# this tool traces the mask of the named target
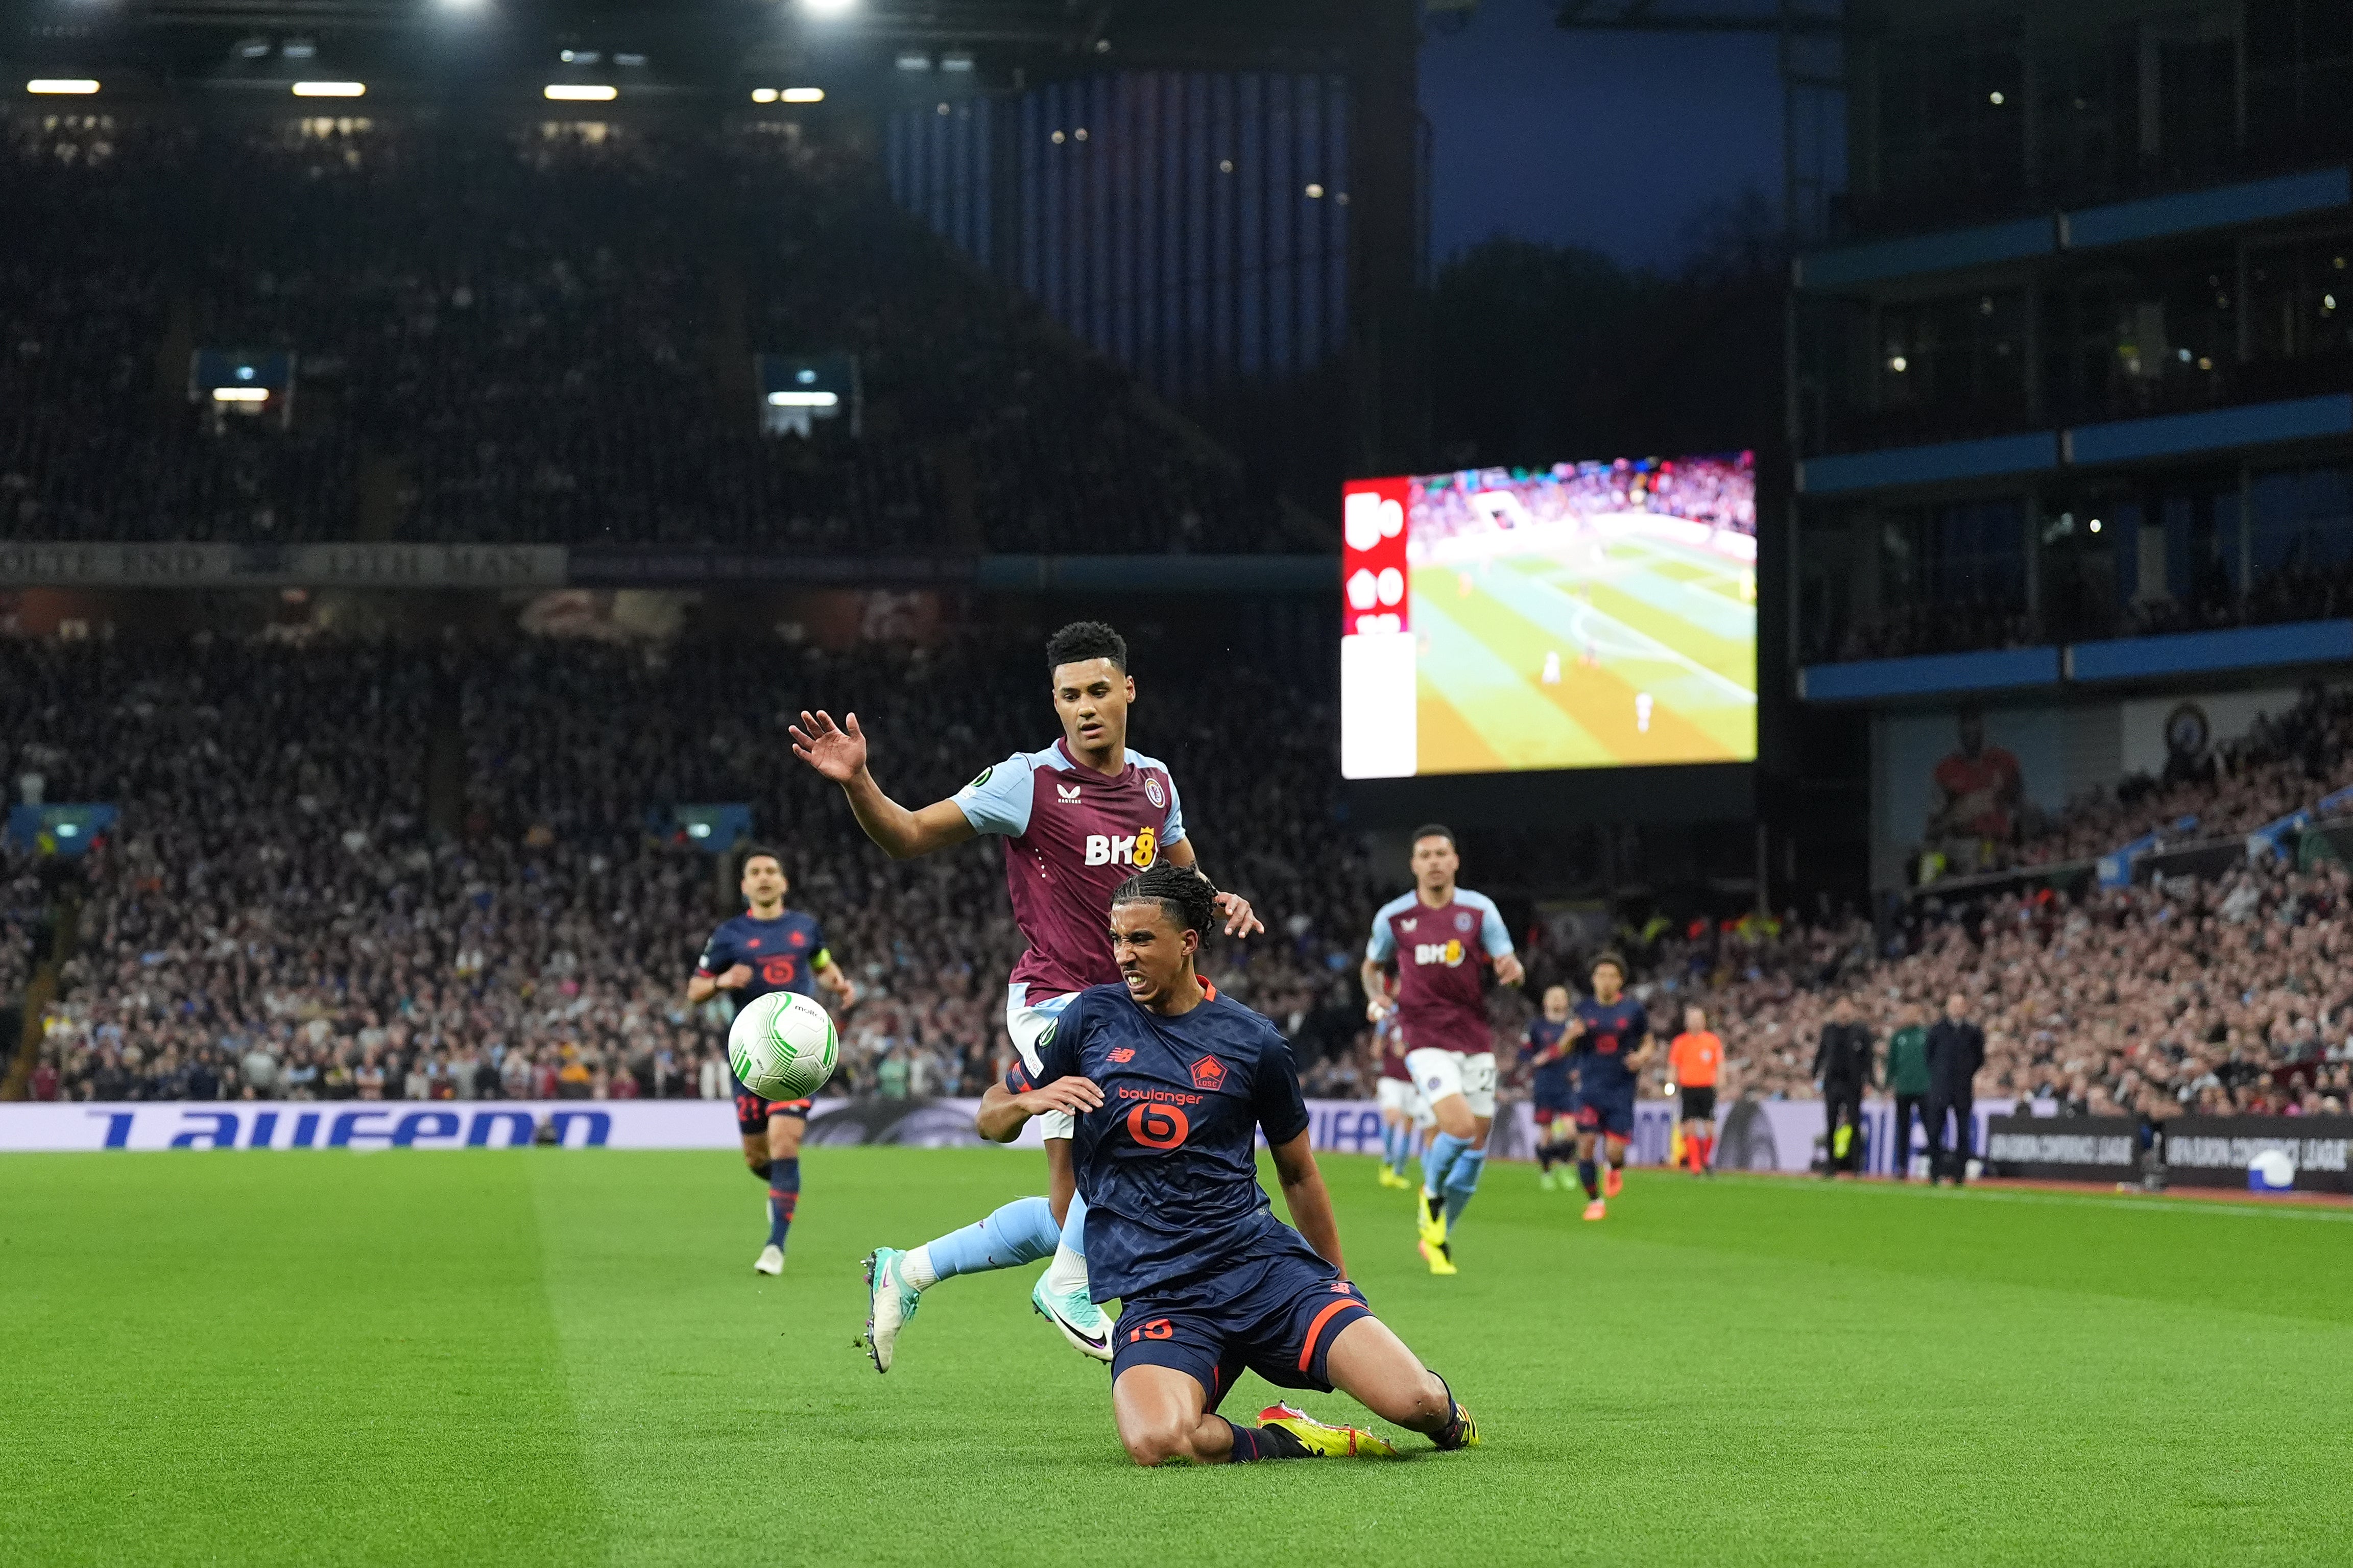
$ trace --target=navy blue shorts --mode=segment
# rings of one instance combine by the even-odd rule
[[[1130,1366],[1147,1364],[1171,1367],[1192,1375],[1206,1391],[1206,1408],[1214,1411],[1245,1368],[1277,1386],[1331,1392],[1325,1359],[1339,1332],[1356,1319],[1372,1316],[1360,1289],[1305,1247],[1247,1262],[1221,1272],[1213,1287],[1125,1299],[1114,1330],[1113,1380]]]
[[[771,1100],[752,1092],[730,1072],[740,1133],[745,1137],[764,1135],[771,1116],[793,1117],[807,1121],[812,1105],[812,1100]]]
[[[1573,1092],[1564,1091],[1556,1093],[1539,1092],[1533,1097],[1533,1108],[1537,1121],[1573,1117],[1577,1106]]]
[[[1580,1094],[1576,1111],[1576,1123],[1582,1133],[1602,1132],[1614,1137],[1631,1139],[1634,1126],[1635,1098],[1631,1089],[1619,1093]]]

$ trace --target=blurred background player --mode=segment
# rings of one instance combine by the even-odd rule
[[[1382,1122],[1384,1152],[1378,1178],[1381,1186],[1403,1191],[1413,1185],[1405,1170],[1419,1145],[1419,1127],[1427,1111],[1405,1063],[1406,1051],[1393,1013],[1375,1025],[1375,1037],[1379,1073],[1377,1082],[1377,1103]]]
[[[1367,1015],[1377,1025],[1394,1011],[1407,1052],[1407,1067],[1437,1126],[1425,1152],[1419,1217],[1419,1247],[1433,1274],[1454,1274],[1449,1236],[1477,1186],[1494,1110],[1496,1071],[1482,991],[1482,970],[1491,961],[1502,984],[1519,984],[1525,973],[1494,902],[1455,883],[1460,859],[1451,829],[1432,823],[1415,830],[1410,860],[1416,889],[1393,900],[1377,913],[1360,974],[1368,998]],[[1395,961],[1397,990],[1391,994],[1385,966]]]
[[[1605,1196],[1616,1196],[1622,1189],[1622,1170],[1633,1129],[1638,1076],[1652,1057],[1655,1043],[1646,1009],[1639,1000],[1623,994],[1624,963],[1615,953],[1603,953],[1591,969],[1592,996],[1578,1002],[1574,1010],[1581,1028],[1574,1039],[1573,1068],[1576,1079],[1576,1121],[1578,1131],[1578,1178],[1589,1200],[1582,1216],[1592,1222],[1606,1217]],[[1606,1187],[1597,1169],[1597,1150],[1607,1156]]]
[[[1346,1275],[1329,1196],[1311,1150],[1310,1121],[1290,1047],[1268,1019],[1208,988],[1198,977],[1199,947],[1219,917],[1207,883],[1173,867],[1145,869],[1119,889],[1109,918],[1122,984],[1090,987],[1073,998],[1039,1042],[1034,1087],[992,1086],[979,1118],[983,1136],[1009,1142],[1033,1114],[1074,1116],[1076,1175],[1087,1202],[1093,1290],[1124,1304],[1111,1390],[1119,1438],[1137,1465],[1211,1464],[1310,1457],[1388,1457],[1396,1450],[1370,1431],[1320,1423],[1287,1404],[1267,1407],[1252,1427],[1219,1416],[1216,1407],[1245,1368],[1280,1387],[1345,1391],[1378,1416],[1428,1436],[1442,1450],[1477,1445],[1477,1427],[1444,1384],[1376,1316]],[[1262,1131],[1295,1227],[1276,1220],[1259,1178],[1254,1145]]]
[[[714,930],[687,985],[690,1004],[701,1005],[718,992],[729,992],[735,1008],[773,991],[792,991],[817,1000],[817,986],[824,984],[845,1012],[856,1003],[856,988],[829,956],[815,917],[783,906],[788,882],[776,852],[755,845],[742,855],[739,888],[748,908]],[[811,1100],[765,1100],[734,1079],[730,1071],[745,1163],[754,1176],[766,1183],[769,1234],[754,1265],[758,1273],[778,1276],[784,1268],[784,1251],[800,1189],[798,1152]]]
[[[1537,1155],[1540,1166],[1540,1187],[1548,1192],[1559,1185],[1554,1168],[1574,1158],[1574,1094],[1569,1058],[1569,1042],[1576,1025],[1571,1016],[1571,995],[1567,987],[1554,984],[1544,991],[1541,1016],[1528,1023],[1522,1053],[1532,1070],[1531,1094],[1534,1118],[1538,1130]]]
[[[1681,1096],[1680,1121],[1684,1164],[1693,1173],[1712,1174],[1715,1093],[1725,1052],[1720,1038],[1708,1028],[1704,1009],[1693,1005],[1684,1008],[1684,1028],[1669,1046],[1669,1067]]]
[[[1103,622],[1076,622],[1061,627],[1047,642],[1050,689],[1064,733],[1053,745],[986,768],[956,795],[910,812],[882,793],[868,768],[868,745],[854,712],[839,729],[827,712],[804,713],[792,736],[797,755],[843,789],[861,829],[896,860],[928,854],[988,833],[1003,837],[1008,894],[1028,949],[1008,977],[1006,1028],[1026,1068],[1036,1071],[1036,1043],[1076,992],[1118,979],[1105,925],[1112,893],[1133,871],[1162,862],[1188,869],[1196,863],[1176,789],[1166,763],[1127,748],[1127,715],[1135,696],[1124,638]],[[897,1336],[929,1287],[953,1275],[1007,1268],[1051,1255],[1053,1262],[1033,1288],[1032,1305],[1085,1355],[1110,1361],[1109,1320],[1090,1297],[1084,1252],[1084,1203],[1074,1196],[1068,1116],[1048,1115],[1044,1128],[1050,1168],[1050,1197],[1017,1200],[980,1221],[907,1252],[881,1247],[867,1258],[871,1315],[866,1341],[879,1372],[890,1369]],[[1245,900],[1218,892],[1232,936],[1261,929]]]

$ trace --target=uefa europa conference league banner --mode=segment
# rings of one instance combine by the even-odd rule
[[[2163,1143],[2166,1174],[2173,1185],[2243,1186],[2250,1163],[2260,1153],[2275,1151],[2285,1155],[2295,1168],[2295,1190],[2353,1193],[2353,1117],[2179,1117],[2167,1123]],[[2028,1179],[2106,1182],[2137,1180],[2137,1120],[2130,1118],[2071,1118],[2000,1117],[1990,1121],[1987,1154],[1989,1173]]]
[[[653,1100],[261,1102],[0,1103],[0,1152],[200,1149],[264,1150],[510,1147],[546,1140],[570,1147],[736,1150],[740,1143],[732,1100]],[[814,1105],[807,1141],[816,1144],[891,1143],[927,1147],[977,1144],[973,1124],[978,1100],[827,1100]],[[1370,1100],[1309,1100],[1313,1145],[1320,1152],[1377,1153],[1382,1146],[1378,1112]],[[1664,1160],[1673,1107],[1662,1101],[1639,1108],[1635,1158],[1653,1163]],[[1491,1148],[1502,1157],[1528,1157],[1536,1133],[1528,1107],[1509,1107]],[[1023,1131],[1020,1145],[1035,1146],[1041,1139],[1034,1122]]]

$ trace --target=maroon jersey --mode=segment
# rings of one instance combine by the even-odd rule
[[[1406,1047],[1394,1014],[1375,1026],[1378,1055],[1379,1075],[1383,1078],[1411,1082],[1411,1075],[1405,1064]]]
[[[1483,1005],[1482,971],[1483,964],[1514,951],[1497,907],[1486,896],[1457,888],[1450,903],[1433,908],[1422,902],[1418,892],[1409,892],[1383,906],[1374,920],[1366,957],[1376,963],[1397,963],[1397,1016],[1407,1049],[1439,1048],[1468,1055],[1493,1052],[1493,1042]]]
[[[976,832],[1004,836],[1007,885],[1015,918],[1029,948],[1009,976],[1012,984],[1027,986],[1029,1001],[1121,981],[1107,931],[1112,894],[1134,872],[1148,867],[1187,835],[1176,789],[1165,763],[1130,749],[1115,779],[1077,764],[1060,740],[1047,750],[1014,755],[984,772],[953,797]]]

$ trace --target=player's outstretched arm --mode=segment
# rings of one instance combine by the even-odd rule
[[[1378,1023],[1395,1005],[1388,991],[1385,968],[1379,962],[1367,958],[1360,966],[1360,979],[1367,998],[1366,1015],[1369,1021]]]
[[[1271,1152],[1293,1224],[1314,1251],[1345,1276],[1345,1268],[1329,1194],[1311,1150],[1312,1129],[1307,1129]]]
[[[895,859],[911,858],[965,841],[976,836],[971,821],[953,800],[941,800],[912,812],[883,794],[868,769],[868,746],[855,713],[846,714],[844,726],[837,726],[828,713],[802,711],[799,724],[789,729],[795,755],[842,787],[862,831]]]
[[[981,1137],[996,1142],[1011,1142],[1031,1117],[1051,1111],[1065,1111],[1077,1115],[1097,1109],[1104,1102],[1101,1089],[1089,1079],[1071,1075],[1018,1095],[1009,1091],[1001,1084],[992,1084],[984,1094],[975,1125]]]

